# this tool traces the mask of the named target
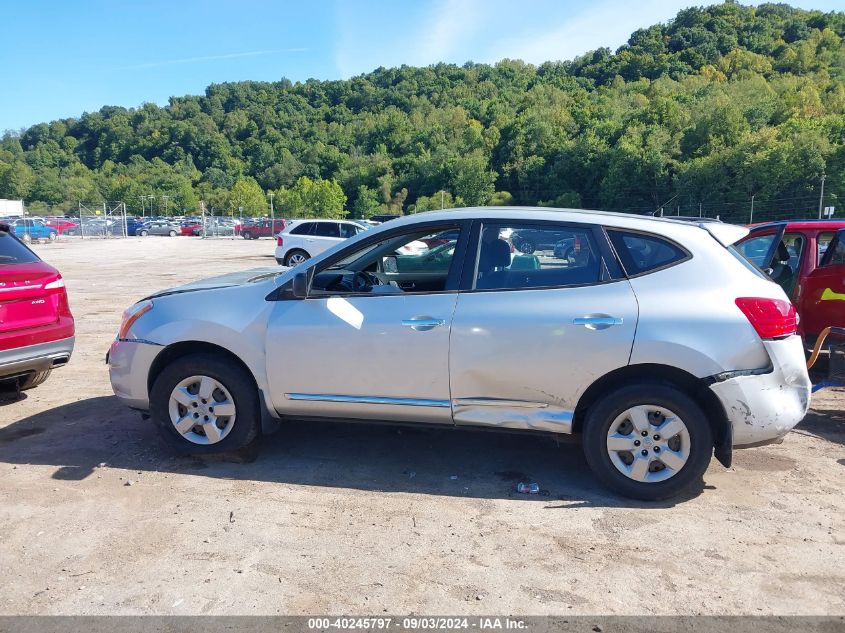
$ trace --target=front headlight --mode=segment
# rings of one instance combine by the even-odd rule
[[[149,299],[138,303],[125,310],[122,316],[122,320],[118,334],[118,339],[122,340],[126,339],[130,328],[142,315],[150,311],[153,307],[153,302]]]

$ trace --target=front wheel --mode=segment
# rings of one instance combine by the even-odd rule
[[[701,486],[702,477],[709,464],[713,450],[712,431],[701,408],[685,393],[673,386],[644,383],[620,388],[603,397],[587,411],[583,435],[583,447],[587,461],[597,478],[610,488],[627,497],[649,501],[668,499]]]
[[[56,241],[57,237],[57,233],[55,232],[51,232],[48,234],[48,238],[50,242]]]
[[[241,366],[221,356],[209,354],[197,354],[179,358],[166,367],[155,380],[150,396],[151,412],[164,438],[173,449],[184,454],[210,454],[236,451],[252,443],[258,436],[260,418],[258,392],[251,375]]]
[[[32,241],[32,237],[30,233],[26,232],[22,235],[21,240],[26,243],[31,243]]]
[[[249,232],[244,232],[243,231],[242,236],[245,240],[249,240],[253,239],[252,234]]]
[[[138,231],[138,235],[142,237],[148,236],[149,234],[147,230],[140,230],[142,231]]]
[[[171,237],[175,237],[177,235],[176,231],[172,230],[169,232],[169,236]]]

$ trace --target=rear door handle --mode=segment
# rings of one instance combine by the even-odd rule
[[[446,324],[446,320],[427,317],[417,317],[409,319],[404,319],[401,323],[403,327],[409,327],[417,331],[426,331]]]
[[[601,330],[606,329],[612,326],[623,324],[623,318],[619,317],[614,317],[606,315],[597,315],[591,316],[580,317],[573,319],[573,325],[582,325],[588,329],[597,330]]]

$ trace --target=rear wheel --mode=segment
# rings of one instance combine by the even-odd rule
[[[175,237],[177,234],[175,230],[171,230],[169,233],[170,238],[171,237]]]
[[[310,255],[306,252],[299,249],[295,249],[288,253],[285,257],[285,265],[291,267],[298,265],[304,262],[310,258]]]
[[[56,240],[57,238],[57,233],[55,232],[51,232],[48,234],[48,238],[51,242]]]
[[[703,475],[709,464],[713,449],[712,431],[702,410],[689,396],[673,386],[646,383],[622,387],[610,393],[590,408],[585,419],[583,446],[588,463],[598,479],[615,491],[627,497],[650,501],[667,499],[701,486]]]
[[[144,237],[150,234],[149,233],[147,230],[141,230],[137,232],[138,235]]]
[[[29,375],[20,382],[19,387],[20,390],[25,390],[33,388],[45,382],[51,374],[51,370],[47,370],[34,373]]]
[[[253,239],[253,237],[251,233],[247,231],[245,232],[243,232],[242,235],[245,240],[249,240]]]
[[[21,236],[22,241],[26,243],[31,243],[32,241],[32,237],[30,233],[26,232]]]
[[[208,354],[198,354],[179,358],[166,367],[155,380],[150,397],[151,412],[164,438],[176,451],[186,454],[210,454],[234,451],[245,447],[257,439],[260,419],[258,392],[251,375],[241,366],[219,356]]]

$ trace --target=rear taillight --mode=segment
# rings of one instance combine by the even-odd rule
[[[793,304],[786,300],[755,297],[742,297],[735,300],[736,304],[744,314],[761,338],[766,339],[782,337],[797,333],[797,316]]]
[[[283,239],[281,236],[277,236],[277,245],[278,247],[282,247],[283,245]]]

